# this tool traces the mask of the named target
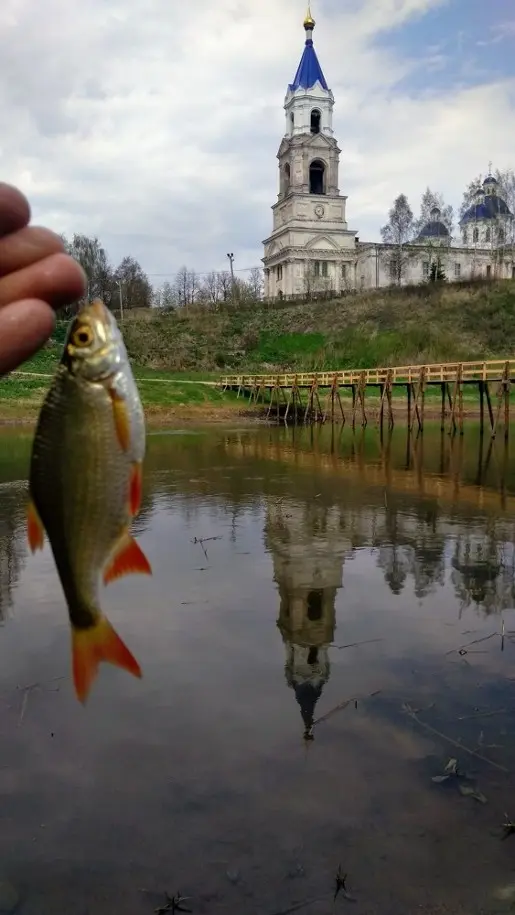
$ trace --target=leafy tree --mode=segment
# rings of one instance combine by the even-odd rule
[[[381,236],[387,247],[382,254],[383,261],[389,271],[392,282],[400,285],[405,275],[410,260],[414,257],[414,253],[408,246],[414,240],[415,228],[414,217],[406,195],[400,194],[395,200],[389,212],[389,222],[381,228]]]
[[[432,262],[430,267],[428,281],[432,283],[446,281],[447,278],[440,256],[436,256],[438,257]]]

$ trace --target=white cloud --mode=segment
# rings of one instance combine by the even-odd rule
[[[225,251],[235,251],[239,267],[256,264],[263,253],[259,241],[269,233],[277,185],[276,153],[284,124],[282,104],[287,82],[292,78],[304,44],[301,20],[305,7],[297,0],[197,0],[193,3],[171,0],[45,0],[4,0],[0,16],[0,54],[3,78],[0,87],[0,115],[4,130],[0,143],[3,179],[18,183],[30,196],[36,220],[68,233],[79,231],[98,235],[115,261],[132,252],[151,274],[173,273],[184,261],[200,270],[225,267]],[[324,71],[336,97],[335,125],[342,152],[340,190],[348,196],[348,219],[363,239],[376,237],[394,196],[404,190],[415,204],[428,183],[457,205],[464,185],[492,159],[496,168],[512,165],[515,145],[514,81],[485,83],[474,89],[456,87],[450,93],[431,92],[431,74],[435,72],[434,48],[427,55],[428,92],[415,98],[404,87],[420,61],[400,59],[374,42],[388,30],[443,4],[447,0],[349,0],[334,14],[332,0],[314,0],[315,42]]]

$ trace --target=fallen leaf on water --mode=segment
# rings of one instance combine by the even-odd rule
[[[478,790],[468,786],[460,784],[459,786],[459,790],[462,796],[466,796],[471,797],[479,802],[483,804],[487,803],[487,799],[483,793]]]

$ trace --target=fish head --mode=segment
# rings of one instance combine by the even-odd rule
[[[127,354],[123,339],[114,316],[100,299],[96,299],[82,307],[71,323],[61,360],[71,374],[90,382],[100,382],[109,377],[128,361]]]

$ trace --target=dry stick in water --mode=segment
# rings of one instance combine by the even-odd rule
[[[407,703],[404,703],[404,709],[407,714],[424,729],[438,737],[446,741],[455,747],[465,752],[471,756],[489,764],[496,769],[509,775],[509,770],[505,767],[497,763],[485,756],[469,748],[463,744],[448,736],[439,731],[427,723],[421,721],[417,714],[410,707]]]
[[[337,712],[345,709],[349,705],[354,702],[355,703],[377,696],[382,690],[377,690],[364,697],[352,697],[338,704],[323,715],[313,721],[313,727],[316,725],[325,721]]]
[[[456,649],[452,649],[446,652],[446,656],[453,653],[462,651],[467,648],[473,645],[486,641],[499,634],[500,633],[494,632],[488,636],[477,639],[463,645]]]
[[[357,647],[362,645],[374,643],[384,641],[384,638],[373,638],[375,639],[370,639],[356,642],[338,646],[333,646],[338,650],[340,650],[352,647]]]

